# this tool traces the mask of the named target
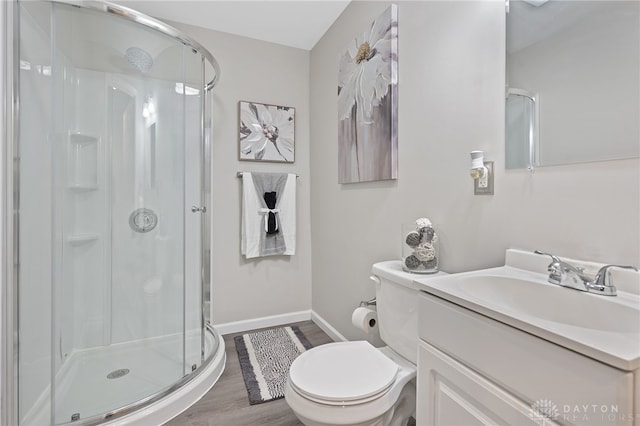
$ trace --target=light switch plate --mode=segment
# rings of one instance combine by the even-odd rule
[[[474,195],[494,195],[494,161],[485,161],[484,165],[487,169],[488,172],[487,183],[486,187],[480,187],[479,184],[480,179],[474,179]]]

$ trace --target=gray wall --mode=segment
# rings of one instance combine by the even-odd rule
[[[309,51],[287,47],[173,22],[172,25],[193,37],[215,56],[221,67],[221,78],[214,91],[212,161],[212,187],[213,205],[210,210],[213,217],[212,269],[213,321],[215,325],[311,309],[311,243],[310,239],[309,94]],[[241,180],[236,177],[237,171],[258,171],[298,173],[297,204],[297,243],[295,256],[276,256],[247,260],[240,253],[240,234]],[[296,121],[295,164],[238,161],[238,104],[239,100],[296,107]]]
[[[544,249],[562,256],[608,262],[640,264],[640,197],[638,191],[640,165],[637,159],[540,168],[533,175],[523,170],[504,170],[504,11],[502,2],[399,2],[399,176],[398,180],[342,185],[337,184],[337,63],[342,48],[386,8],[389,2],[353,2],[314,48],[309,52],[176,23],[172,24],[194,37],[214,54],[222,66],[222,78],[215,92],[213,163],[214,221],[213,272],[214,322],[218,324],[311,309],[351,340],[363,337],[350,324],[351,313],[360,301],[375,294],[368,280],[371,263],[401,257],[401,225],[424,215],[432,220],[440,236],[442,269],[454,272],[502,265],[505,248]],[[237,170],[281,170],[300,173],[298,184],[298,253],[294,256],[245,262],[239,252],[240,182],[235,176]],[[237,101],[252,100],[296,107],[296,163],[288,166],[237,161]],[[468,176],[469,150],[485,149],[487,159],[496,161],[495,196],[473,196],[472,181]]]
[[[638,188],[640,180],[640,159],[540,168],[531,174],[523,170],[506,171],[504,167],[504,98],[505,66],[504,43],[504,2],[415,2],[399,1],[399,178],[395,181],[339,185],[337,181],[337,58],[345,45],[385,9],[388,2],[357,2],[351,4],[311,52],[311,135],[312,309],[349,339],[363,337],[350,323],[351,313],[360,301],[375,294],[368,280],[371,263],[401,257],[401,224],[425,216],[431,219],[440,237],[441,269],[456,272],[503,265],[505,248],[542,249],[562,256],[640,265],[640,198]],[[474,196],[472,181],[468,174],[470,150],[484,149],[486,159],[495,161],[495,196]]]

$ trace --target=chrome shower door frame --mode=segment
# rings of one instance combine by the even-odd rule
[[[2,213],[0,232],[0,258],[2,259],[0,269],[2,276],[0,286],[0,375],[0,424],[13,424],[17,423],[18,403],[17,367],[18,359],[18,314],[16,301],[18,296],[18,253],[17,249],[18,237],[17,227],[18,179],[19,162],[17,157],[19,80],[18,39],[15,34],[19,29],[17,14],[17,5],[15,0],[0,2],[0,19],[2,30],[0,34],[0,48],[2,60],[2,67],[0,71],[0,94],[2,98],[2,115],[0,129],[2,136],[2,147],[0,154],[1,173],[0,178]]]
[[[0,93],[2,100],[0,126],[3,142],[0,152],[0,180],[2,211],[0,231],[0,386],[0,424],[19,424],[19,382],[18,378],[19,346],[19,243],[20,167],[19,144],[20,44],[19,6],[17,0],[0,1],[0,52],[3,56],[0,71]],[[212,104],[211,91],[219,79],[220,67],[209,51],[194,40],[162,22],[125,7],[109,3],[87,2],[80,4],[71,0],[59,0],[60,3],[72,4],[77,7],[98,10],[125,18],[173,37],[202,55],[203,78],[202,83],[201,136],[200,140],[202,156],[201,189],[202,205],[207,207],[206,213],[202,211],[201,242],[201,256],[202,362],[198,368],[159,393],[107,413],[73,422],[74,425],[94,425],[126,416],[165,397],[200,376],[216,357],[215,349],[208,359],[205,355],[205,333],[210,332],[215,340],[218,336],[211,326],[210,299],[211,208],[211,172],[211,128],[205,127],[207,123],[206,112],[212,112],[206,106]],[[204,78],[205,61],[209,63],[216,74],[208,83]]]

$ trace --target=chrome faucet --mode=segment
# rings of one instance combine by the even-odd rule
[[[610,275],[610,268],[618,268],[638,270],[635,266],[607,265],[600,268],[593,280],[585,274],[583,268],[576,267],[563,261],[554,255],[537,250],[533,253],[550,256],[552,260],[547,269],[549,273],[548,282],[578,290],[608,296],[616,296],[617,292]]]

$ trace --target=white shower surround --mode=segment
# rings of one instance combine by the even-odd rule
[[[23,421],[38,418],[40,412],[50,413],[51,377],[56,377],[56,410],[81,412],[82,419],[105,413],[65,407],[62,396],[69,388],[82,389],[68,380],[84,361],[106,357],[113,361],[119,359],[111,351],[171,341],[175,343],[173,358],[187,357],[174,370],[173,383],[180,381],[191,366],[201,364],[200,332],[202,317],[200,308],[183,310],[183,293],[186,306],[201,306],[201,214],[192,214],[190,206],[201,204],[201,170],[200,96],[184,96],[176,91],[175,82],[149,78],[141,86],[135,75],[96,71],[78,66],[60,51],[55,53],[59,73],[52,76],[51,45],[38,17],[24,12],[23,36],[21,40],[21,98],[30,100],[21,104],[21,138],[35,143],[21,145],[20,215],[21,249],[20,299],[31,304],[15,308],[20,318],[20,412],[17,417]],[[126,162],[138,154],[123,149],[145,131],[142,126],[150,124],[150,116],[145,122],[122,109],[120,117],[133,123],[129,133],[122,131],[118,140],[104,118],[114,111],[114,92],[125,94],[138,114],[150,98],[162,108],[156,108],[157,122],[165,126],[164,133],[157,131],[156,167],[158,174],[165,173],[162,190],[144,192],[144,204],[153,204],[159,213],[159,227],[149,234],[139,234],[128,228],[128,213],[134,210],[139,199],[133,189],[121,188],[117,191],[132,191],[121,204],[111,202],[111,177],[147,188],[153,173],[148,166],[140,171]],[[217,333],[220,344],[209,342],[207,355],[215,354],[195,378],[177,391],[141,410],[161,423],[176,415],[201,397],[216,382],[224,367],[224,344]],[[140,271],[133,255],[142,251],[156,257],[157,267],[154,273]],[[171,249],[161,246],[170,237],[162,228],[173,226],[181,240]],[[143,321],[135,318],[143,310],[155,312],[157,320]],[[73,39],[70,25],[59,25],[60,37],[67,40]],[[155,383],[155,391],[149,388],[146,397],[170,387],[167,380]],[[122,160],[111,163],[108,149],[121,148]],[[184,350],[177,336],[184,328],[193,338],[186,339]],[[71,171],[56,169],[61,158],[73,166]],[[122,272],[110,273],[113,260],[123,266]],[[125,424],[134,414],[116,420],[116,424]],[[61,258],[53,259],[59,246],[63,248]],[[159,364],[148,358],[139,366]],[[48,325],[52,319],[56,324],[56,336]],[[58,10],[61,22],[71,18]],[[162,198],[163,191],[173,194],[173,198]],[[115,222],[127,230],[111,228]],[[52,6],[32,3],[31,8]],[[52,305],[53,286],[58,292]],[[80,373],[78,377],[89,378],[90,374]],[[184,138],[185,146],[174,143]],[[116,231],[120,231],[121,241],[117,242]],[[111,405],[106,412],[121,408]],[[173,286],[173,292],[159,292]],[[64,92],[64,101],[55,98]],[[87,296],[80,300],[74,294]],[[184,121],[194,124],[193,130]],[[116,255],[102,256],[110,251]]]

